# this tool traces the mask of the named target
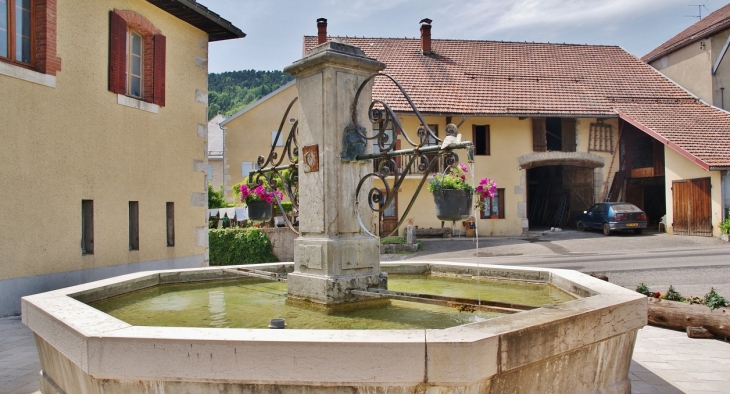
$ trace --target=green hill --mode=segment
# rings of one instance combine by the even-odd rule
[[[253,102],[265,96],[293,79],[291,76],[280,71],[241,70],[221,73],[209,73],[208,78],[208,120],[218,113],[228,117]]]

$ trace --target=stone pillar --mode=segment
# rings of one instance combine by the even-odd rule
[[[296,241],[294,253],[295,269],[288,277],[289,299],[305,300],[329,306],[358,300],[347,291],[354,289],[363,290],[380,284],[379,241],[361,231],[355,211],[355,191],[361,178],[372,171],[372,162],[343,162],[340,157],[346,127],[352,124],[351,109],[358,87],[369,76],[385,68],[384,64],[368,57],[357,47],[334,41],[330,41],[316,47],[303,58],[283,70],[296,78],[300,105],[298,142],[300,162],[299,172],[300,236]],[[367,110],[371,100],[371,84],[360,96],[358,106],[359,124],[370,129]],[[376,217],[368,207],[366,198],[372,184],[364,185],[360,206],[362,221],[373,231]]]

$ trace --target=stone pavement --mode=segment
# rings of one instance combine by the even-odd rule
[[[714,340],[687,338],[685,333],[648,326],[639,331],[630,372],[632,383],[632,394],[663,394],[684,393],[689,394],[730,393],[730,343]],[[37,355],[32,332],[22,324],[19,317],[0,318],[0,394],[22,394],[39,393],[39,379],[40,363]]]

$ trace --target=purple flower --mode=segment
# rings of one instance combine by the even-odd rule
[[[468,173],[469,172],[467,166],[465,164],[461,163],[459,163],[459,165],[462,171],[466,173]],[[463,176],[462,177],[463,179]]]

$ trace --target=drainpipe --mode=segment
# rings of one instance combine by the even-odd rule
[[[720,88],[721,94],[721,108],[724,109],[724,87],[722,87]]]

